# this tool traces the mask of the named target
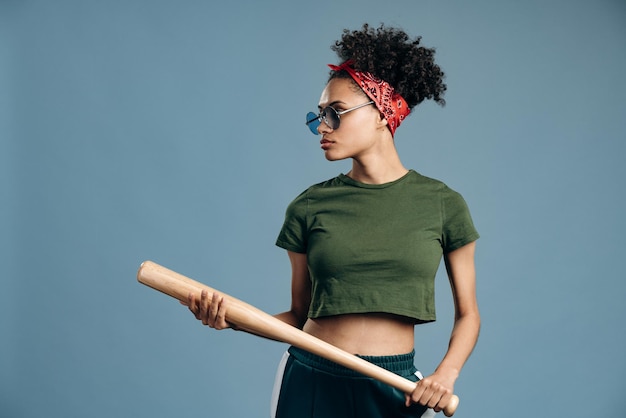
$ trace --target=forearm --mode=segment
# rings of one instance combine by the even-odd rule
[[[455,380],[475,347],[480,329],[480,318],[476,295],[476,278],[474,262],[475,242],[473,242],[445,255],[444,259],[451,284],[455,308],[455,321],[447,352],[435,373],[441,373]]]
[[[451,336],[448,349],[446,354],[436,370],[436,373],[442,373],[456,380],[462,368],[470,356],[476,344],[479,335],[480,327],[480,317],[477,311],[476,313],[466,314],[458,318],[455,322]]]
[[[288,324],[297,328],[302,329],[306,321],[306,317],[302,317],[292,310],[284,312],[274,315],[274,317]]]
[[[407,394],[406,405],[408,406],[412,403],[419,403],[439,411],[446,407],[453,400],[454,386],[462,368],[469,357],[476,343],[480,327],[480,318],[477,310],[470,309],[468,313],[457,315],[451,336],[447,353],[433,374],[419,381],[413,393]]]

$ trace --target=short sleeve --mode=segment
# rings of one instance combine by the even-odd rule
[[[442,246],[445,254],[451,252],[461,247],[478,239],[479,235],[475,227],[468,207],[464,199],[460,194],[446,186],[442,198]]]
[[[307,249],[307,215],[307,192],[303,192],[287,206],[284,222],[276,241],[276,245],[287,250],[299,253],[306,253]]]

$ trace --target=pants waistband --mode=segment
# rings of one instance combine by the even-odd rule
[[[386,356],[366,356],[356,355],[369,362],[386,369],[401,376],[406,377],[410,376],[416,373],[417,369],[414,364],[415,351],[413,349],[410,353]],[[345,367],[334,362],[296,347],[292,346],[287,351],[301,362],[317,369],[338,375],[351,377],[362,376],[362,374]]]

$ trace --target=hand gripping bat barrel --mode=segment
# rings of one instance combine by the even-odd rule
[[[329,360],[389,385],[405,393],[412,393],[415,388],[416,383],[340,349],[276,318],[244,302],[226,294],[219,292],[229,304],[225,320],[240,330],[259,336],[289,344]],[[190,293],[194,294],[199,301],[201,291],[206,290],[210,299],[216,290],[157,264],[151,261],[146,261],[141,264],[137,274],[137,280],[145,285],[186,303]],[[449,418],[454,414],[460,399],[454,394],[443,412]]]

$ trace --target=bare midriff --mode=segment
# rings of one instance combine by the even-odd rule
[[[305,324],[303,330],[312,335],[352,354],[379,356],[409,353],[414,349],[414,323],[406,318],[389,314],[375,313],[366,313],[364,314],[347,314],[313,319],[309,318]]]

